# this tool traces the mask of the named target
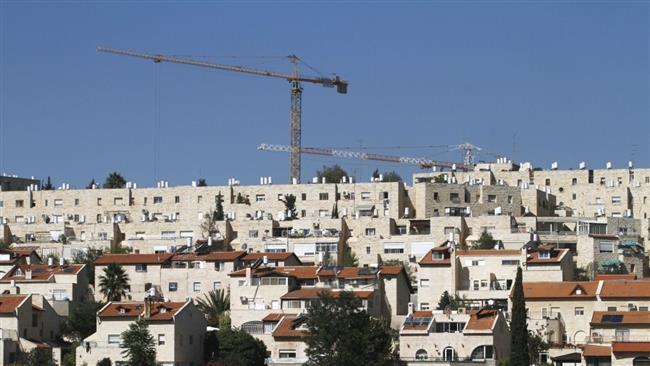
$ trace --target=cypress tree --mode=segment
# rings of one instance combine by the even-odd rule
[[[527,317],[527,313],[524,296],[522,276],[522,269],[518,266],[512,299],[511,339],[511,349],[510,366],[530,366],[530,359],[528,351],[528,340]]]

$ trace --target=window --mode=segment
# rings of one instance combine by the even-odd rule
[[[248,238],[257,238],[258,236],[258,230],[249,230],[248,236],[250,237]]]
[[[480,287],[480,281],[478,280],[474,280],[473,283],[473,289],[474,291],[478,291]]]
[[[486,280],[481,280],[481,288],[487,288],[488,286],[488,281]]]
[[[270,323],[264,323],[264,334],[271,334],[273,331],[277,323],[272,323],[268,322]]]
[[[572,200],[576,200],[577,196],[576,193],[573,193],[572,196]]]
[[[429,287],[429,279],[420,279],[420,287]]]
[[[507,202],[508,204],[512,204],[513,202],[513,196],[509,195],[507,198]]]
[[[283,307],[290,309],[297,309],[301,308],[301,301],[299,300],[290,300],[286,301],[283,301],[283,302],[285,306]]]
[[[613,253],[614,249],[614,242],[612,241],[600,241],[599,246],[600,253]]]
[[[147,265],[145,264],[136,264],[135,268],[136,272],[147,272]]]
[[[492,359],[494,355],[494,350],[492,345],[481,345],[483,346],[479,346],[474,349],[471,355],[471,359],[474,360],[479,360]]]
[[[621,202],[621,197],[619,196],[612,196],[611,199],[612,204],[620,204]]]
[[[20,208],[24,207],[24,200],[16,200],[15,202],[15,206],[16,208]]]
[[[361,192],[361,199],[364,200],[370,200],[370,192]]]
[[[447,235],[455,233],[455,227],[451,226],[446,226],[448,227],[444,227],[444,234]]]
[[[384,243],[384,254],[403,254],[404,252],[404,244],[402,243]]]
[[[328,200],[328,193],[319,193],[319,200]]]
[[[615,306],[611,306],[607,308],[607,311],[611,312],[613,311],[617,311],[617,307]]]
[[[108,337],[108,343],[111,344],[119,344],[121,339],[120,335],[114,334],[109,334]]]
[[[549,259],[551,258],[551,254],[550,251],[540,251],[539,254],[539,258],[542,259]]]
[[[545,184],[546,186],[550,186],[551,184],[551,180],[550,178],[546,178],[545,180]]]
[[[584,314],[584,308],[582,307],[576,307],[574,310],[575,317],[576,316],[583,316]]]
[[[439,200],[438,196],[438,192],[434,192],[433,195],[433,197],[434,201],[438,201]]]
[[[430,303],[421,303],[420,306],[420,311],[426,311],[430,310]]]
[[[518,260],[502,260],[502,265],[519,265],[520,261]]]
[[[156,204],[161,204],[163,202],[163,198],[160,196],[154,196],[153,199],[153,203]]]
[[[37,327],[38,325],[38,314],[34,313],[32,313],[32,327]]]
[[[450,201],[455,203],[459,203],[460,202],[460,198],[458,193],[450,193]]]
[[[201,282],[194,282],[193,285],[193,291],[196,292],[200,292],[201,290]]]
[[[370,246],[366,246],[366,254],[371,254],[371,248]]]
[[[304,201],[307,200],[307,195],[306,193],[302,193],[301,195],[301,199]]]
[[[169,282],[168,286],[168,290],[171,292],[176,292],[178,287],[177,282]]]
[[[108,240],[108,234],[105,232],[101,232],[99,233],[98,234],[98,239],[101,240]]]
[[[4,202],[0,200],[0,208],[4,207]]]
[[[324,252],[336,253],[337,251],[337,243],[316,243],[315,247],[316,253],[326,253]]]
[[[62,206],[63,204],[63,200],[61,199],[54,199],[54,206]]]
[[[376,231],[375,228],[366,228],[365,231],[365,235],[368,236],[374,236],[376,235]]]
[[[217,271],[221,272],[225,271],[225,262],[217,261],[214,264],[215,271]]]
[[[214,282],[213,283],[213,288],[214,290],[221,289],[221,283],[220,281],[216,281]]]
[[[177,204],[181,202],[180,197],[181,196],[175,196],[175,203]]]
[[[496,195],[488,195],[488,203],[496,203],[497,199]]]
[[[198,195],[197,198],[197,203],[201,203],[202,199],[202,195]],[[146,202],[145,203],[146,205]]]
[[[418,360],[426,360],[428,359],[428,355],[427,351],[423,349],[419,349],[415,354],[415,359]]]
[[[435,251],[433,252],[432,253],[432,259],[436,260],[440,260],[444,259],[444,254],[443,252]]]
[[[102,203],[102,199],[101,198],[97,198],[97,206],[101,206],[102,205],[101,201]]]
[[[572,178],[572,185],[577,185],[577,178]]]
[[[279,358],[282,359],[295,359],[296,357],[296,351],[294,350],[279,350]]]
[[[158,334],[158,345],[165,345],[165,334]]]
[[[450,347],[446,347],[443,351],[443,359],[446,361],[451,361],[457,359],[457,355],[454,348]]]
[[[615,332],[615,337],[617,342],[625,342],[629,341],[629,337],[630,333],[629,329],[616,329]]]
[[[266,201],[266,199],[265,194],[258,194],[255,196],[256,202],[262,202]]]

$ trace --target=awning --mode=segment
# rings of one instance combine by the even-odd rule
[[[582,358],[582,357],[581,353],[577,352],[572,352],[574,353],[570,353],[553,357],[551,359],[552,361],[556,362],[565,363],[563,362],[572,363],[577,363],[581,362]]]

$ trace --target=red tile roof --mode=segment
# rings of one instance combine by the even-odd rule
[[[467,330],[492,330],[495,324],[498,315],[498,311],[482,309],[477,312],[471,315],[469,320],[465,328]]]
[[[19,306],[27,299],[29,295],[0,295],[0,314],[7,314],[14,313]]]
[[[403,266],[381,266],[379,274],[382,275],[388,275],[392,276],[394,275],[398,275],[403,272],[405,272],[405,270]]]
[[[609,346],[586,345],[585,345],[583,348],[583,356],[586,357],[610,357],[611,355],[611,347]]]
[[[79,264],[65,265],[61,266],[57,265],[49,266],[46,264],[34,264],[30,265],[22,264],[23,265],[18,265],[13,268],[3,276],[0,282],[7,282],[13,280],[21,282],[32,281],[48,281],[55,275],[78,275],[84,266],[85,265]],[[32,271],[32,279],[30,280],[26,279],[26,271]],[[16,273],[20,270],[20,274]]]
[[[246,255],[246,251],[228,251],[220,252],[216,251],[203,254],[187,253],[189,254],[174,254],[171,260],[176,261],[220,261],[227,262],[234,261]]]
[[[144,302],[111,302],[99,311],[98,316],[106,318],[129,318],[141,316],[144,316]],[[151,317],[146,320],[171,320],[177,312],[187,304],[186,302],[156,302],[152,304]]]
[[[242,260],[248,262],[253,262],[266,256],[268,260],[279,261],[286,260],[294,256],[296,261],[301,262],[296,255],[292,252],[272,252],[268,253],[264,252],[260,252],[256,253],[248,253]]]
[[[471,249],[469,250],[458,250],[456,253],[457,256],[513,256],[517,256],[521,255],[521,250],[508,250],[502,249],[504,250],[490,249]]]
[[[420,265],[425,266],[450,266],[451,264],[450,257],[449,248],[445,246],[433,248],[426,253],[419,262]],[[444,252],[444,259],[433,259],[432,252]]]
[[[272,334],[274,338],[300,338],[306,335],[306,331],[300,330],[295,327],[294,321],[297,317],[294,315],[285,315],[275,328]]]
[[[594,276],[594,281],[607,280],[636,280],[637,276],[634,274],[598,274]]]
[[[612,342],[612,351],[615,353],[646,353],[646,354],[650,352],[650,342]]]
[[[532,299],[541,298],[545,299],[550,298],[595,298],[598,285],[598,282],[591,281],[579,282],[573,281],[575,282],[523,282],[524,294],[526,299]]]
[[[624,280],[620,281],[604,281],[602,289],[600,293],[600,298],[650,298],[650,281],[638,280]]]
[[[526,259],[527,264],[537,265],[546,264],[555,264],[560,263],[565,256],[566,256],[570,249],[550,249],[550,258],[540,258],[539,254],[539,250],[532,251],[527,254],[527,261]]]
[[[276,322],[282,319],[282,318],[287,315],[283,313],[271,313],[262,319],[262,321],[271,322]]]
[[[277,276],[284,277],[293,277],[299,279],[317,279],[317,267],[307,266],[287,266],[283,267],[262,267],[250,270],[253,277]],[[247,269],[243,269],[228,274],[232,277],[245,277]]]
[[[175,254],[163,253],[165,254],[109,254],[103,255],[96,260],[95,263],[97,265],[107,265],[113,263],[121,264],[125,265],[146,264],[161,264],[170,260]]]
[[[291,291],[282,296],[281,299],[313,299],[318,298],[320,293],[326,293],[333,297],[337,297],[340,293],[340,291],[333,291],[327,288],[303,288]],[[352,291],[353,295],[359,298],[363,299],[367,299],[371,297],[374,293],[374,291]]]
[[[344,267],[337,273],[337,277],[345,279],[376,279],[378,274],[366,273],[360,273],[363,271],[363,267]]]
[[[592,317],[590,324],[595,325],[610,325],[614,326],[622,324],[646,325],[650,324],[650,312],[646,311],[594,311]],[[621,315],[621,321],[615,323],[604,321],[602,317],[606,315]]]

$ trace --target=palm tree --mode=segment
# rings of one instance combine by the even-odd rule
[[[129,286],[129,278],[122,267],[116,263],[111,263],[104,270],[104,274],[99,277],[99,282],[100,292],[106,297],[108,301],[121,301],[122,297],[126,297],[126,291]]]
[[[204,313],[208,321],[208,325],[214,327],[218,327],[220,318],[224,312],[230,310],[230,298],[228,293],[221,289],[217,289],[205,294],[203,298],[197,298],[197,308]]]

